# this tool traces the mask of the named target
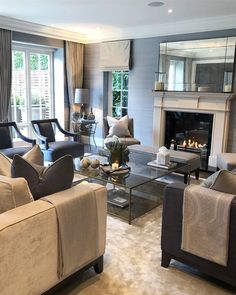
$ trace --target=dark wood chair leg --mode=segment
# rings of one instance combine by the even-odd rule
[[[184,183],[187,184],[188,182],[188,174],[186,173],[184,173]]]
[[[172,257],[169,254],[162,251],[161,266],[167,268],[168,268]]]
[[[196,169],[195,172],[195,177],[197,181],[199,178],[199,169]]]
[[[102,255],[94,266],[94,268],[95,272],[99,274],[99,273],[103,272],[103,257]]]

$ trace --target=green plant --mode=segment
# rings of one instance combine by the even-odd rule
[[[114,135],[113,139],[105,143],[106,148],[109,150],[110,154],[110,160],[112,164],[114,159],[116,160],[117,156],[120,155],[120,161],[119,159],[120,165],[124,162],[128,162],[129,160],[129,150],[127,147],[127,145],[119,141],[118,137],[115,137]]]
[[[112,141],[107,141],[109,142],[105,143],[106,148],[111,152],[117,151],[124,152],[127,148],[127,146],[123,143],[118,140],[110,140]]]

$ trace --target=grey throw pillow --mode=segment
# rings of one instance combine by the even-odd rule
[[[236,195],[236,173],[226,170],[220,170],[215,180],[211,186],[210,187],[211,189],[227,193]]]
[[[201,186],[206,188],[210,188],[213,184],[218,176],[218,174],[219,174],[221,170],[220,170],[216,172],[211,175],[201,183]]]
[[[27,181],[31,192],[35,200],[40,198],[57,192],[63,190],[67,189],[71,187],[74,174],[74,170],[73,159],[70,155],[66,155],[57,160],[51,165],[49,167],[45,167],[38,165],[32,164],[20,156],[16,154],[13,159],[11,171],[13,177],[24,177]]]

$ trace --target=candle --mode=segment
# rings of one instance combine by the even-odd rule
[[[155,81],[155,90],[162,91],[164,90],[164,83],[163,82]]]
[[[112,170],[116,170],[119,169],[119,165],[116,161],[115,163],[112,163]]]
[[[224,92],[231,92],[231,85],[224,85]]]

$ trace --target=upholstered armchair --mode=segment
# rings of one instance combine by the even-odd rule
[[[61,127],[57,119],[55,117],[54,119],[36,120],[31,121],[33,129],[41,145],[41,149],[44,155],[44,161],[52,162],[63,156],[67,154],[71,155],[73,158],[82,157],[84,154],[84,145],[78,142],[79,138],[79,133],[72,133],[65,130]],[[58,142],[55,137],[54,128],[59,128],[57,129],[67,137],[71,137],[74,139],[66,141],[64,140]]]
[[[120,136],[116,134],[113,134],[117,136],[118,136],[120,141],[124,143],[128,146],[136,144],[140,144],[140,141],[135,138],[134,137],[134,123],[133,118],[129,118],[128,121],[128,128],[130,135],[124,136]],[[104,133],[104,137],[105,139],[108,138],[109,134],[109,130],[110,128],[108,122],[107,117],[104,117],[103,120]]]
[[[11,158],[16,154],[22,155],[24,154],[31,149],[31,146],[35,144],[36,140],[28,138],[21,133],[15,122],[1,122],[0,125],[0,152]],[[17,146],[19,147],[14,146],[12,133],[14,130],[16,134],[16,135],[25,142],[29,143],[29,145],[25,146]]]
[[[183,208],[183,194],[186,184],[178,183],[168,185],[165,189],[163,206],[162,229],[161,247],[162,251],[162,266],[167,268],[169,266],[171,259],[174,259],[196,268],[204,273],[230,284],[236,287],[236,199],[232,200],[230,212],[229,235],[228,260],[227,266],[223,266],[182,250],[181,251],[182,230]]]

